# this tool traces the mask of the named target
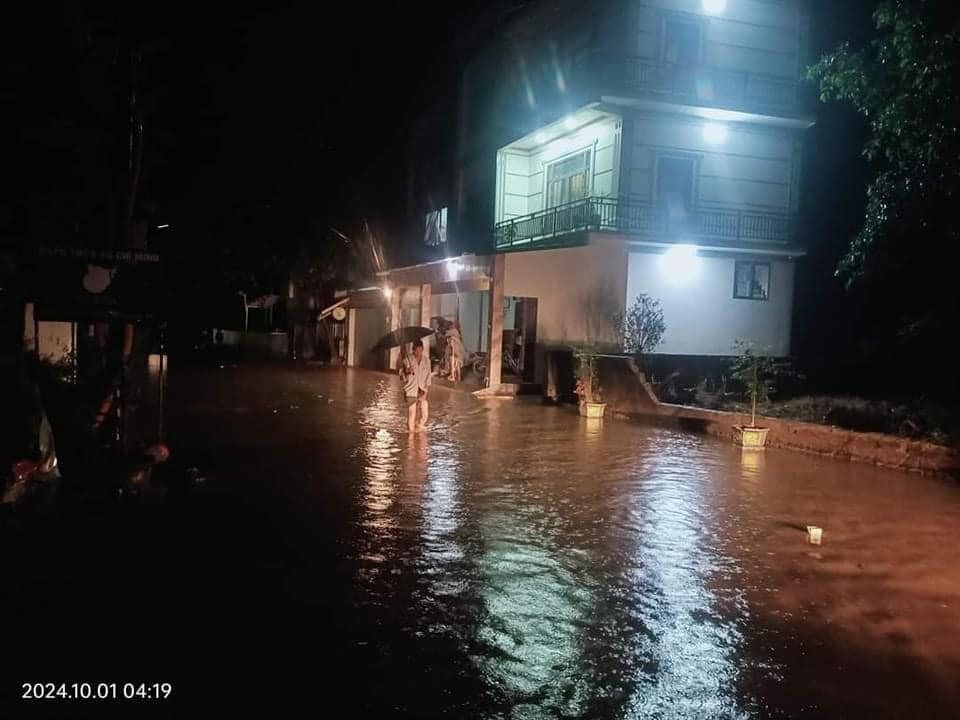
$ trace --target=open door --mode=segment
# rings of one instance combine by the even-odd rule
[[[520,381],[526,383],[534,382],[537,334],[537,298],[509,298],[505,308],[511,308],[503,329],[503,361],[504,376],[511,378],[510,382]]]
[[[519,325],[522,336],[520,365],[523,381],[529,383],[535,380],[535,364],[537,335],[537,314],[538,302],[537,298],[524,298],[520,300],[519,314],[520,318]]]

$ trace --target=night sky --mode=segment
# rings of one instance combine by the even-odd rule
[[[404,212],[408,129],[423,107],[455,99],[456,29],[480,4],[460,3],[457,14],[436,12],[429,4],[342,4],[335,15],[316,2],[254,12],[235,9],[221,15],[169,10],[156,4],[150,12],[106,15],[75,4],[60,15],[43,8],[4,26],[3,119],[12,131],[3,142],[9,170],[4,216],[6,234],[31,233],[18,206],[42,203],[38,194],[78,194],[76,205],[88,204],[92,185],[99,184],[110,166],[123,166],[125,64],[123,50],[135,45],[144,51],[139,84],[146,113],[147,153],[145,185],[158,219],[192,231],[257,208],[299,214],[306,212],[340,222],[360,217],[388,219]],[[448,144],[450,137],[440,137],[438,147]],[[43,232],[56,232],[49,222]],[[448,125],[453,128],[453,103]]]

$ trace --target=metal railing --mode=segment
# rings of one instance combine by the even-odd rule
[[[684,66],[646,58],[629,57],[618,61],[606,61],[605,77],[609,82],[698,105],[717,106],[748,111],[765,109],[769,111],[795,113],[800,107],[800,84],[795,80],[787,77],[751,72],[729,70],[707,66]]]
[[[697,207],[677,212],[646,203],[610,198],[588,198],[497,223],[494,230],[495,249],[500,250],[541,248],[565,244],[564,240],[579,232],[594,231],[618,232],[663,241],[709,241],[727,245],[787,245],[792,237],[792,223],[790,215]]]

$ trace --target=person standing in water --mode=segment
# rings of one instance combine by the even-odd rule
[[[404,393],[408,411],[408,428],[410,432],[420,429],[425,429],[428,417],[428,391],[432,380],[431,363],[425,353],[422,341],[417,341],[413,347],[413,355],[404,359],[401,369],[401,375],[403,382]],[[418,407],[420,411],[420,420],[418,426],[417,421]]]

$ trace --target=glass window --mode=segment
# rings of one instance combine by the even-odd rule
[[[665,21],[664,32],[664,39],[662,48],[663,60],[669,63],[684,66],[693,66],[699,64],[701,39],[700,26],[695,22],[677,19],[669,19]]]
[[[693,205],[695,162],[692,158],[668,157],[659,157],[656,164],[656,201],[659,215],[665,220],[674,231],[682,232],[686,223],[690,222]]]
[[[546,207],[555,207],[586,198],[589,192],[590,156],[590,151],[588,150],[550,164],[547,169]]]
[[[735,278],[734,297],[740,299],[766,300],[769,298],[770,264],[754,262],[739,261],[735,262]]]

